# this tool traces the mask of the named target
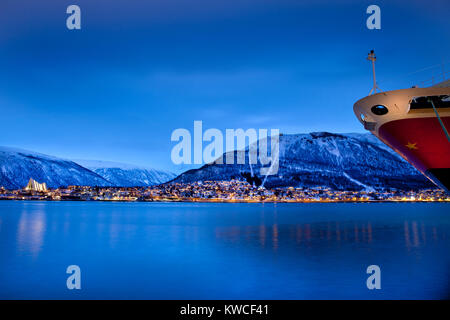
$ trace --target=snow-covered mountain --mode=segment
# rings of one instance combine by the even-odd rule
[[[280,160],[278,174],[266,177],[265,187],[316,187],[321,186],[339,190],[366,190],[391,188],[406,189],[434,188],[435,186],[407,162],[370,134],[336,134],[324,132],[306,134],[280,135]],[[244,152],[247,164],[209,164],[197,169],[187,171],[177,177],[172,173],[114,162],[80,160],[74,161],[62,159],[38,153],[14,148],[0,147],[0,185],[8,189],[23,188],[31,177],[41,183],[45,182],[49,188],[72,185],[109,186],[145,186],[163,183],[168,181],[187,182],[214,180],[246,179],[257,184],[265,179],[260,173],[261,164],[248,165],[248,147]],[[251,178],[251,172],[255,173],[256,177]]]
[[[74,161],[59,158],[31,151],[14,148],[4,147],[0,147],[0,185],[8,189],[16,189],[23,188],[31,177],[41,183],[46,183],[49,188],[56,188],[61,186],[76,185],[101,186],[148,186],[163,183],[175,178],[175,174],[168,172],[126,164],[103,161],[80,160]]]
[[[289,186],[300,187],[328,187],[335,190],[367,190],[393,188],[406,190],[411,189],[434,188],[436,187],[418,171],[375,137],[370,134],[336,134],[324,132],[306,134],[280,135],[279,146],[279,169],[277,174],[268,176],[265,183],[265,187],[285,187]],[[211,164],[205,165],[198,169],[190,170],[178,176],[173,182],[187,182],[213,180],[228,180],[232,178],[245,179],[259,184],[265,179],[260,173],[261,164],[248,165],[248,147],[245,151],[246,164]],[[256,178],[251,178],[251,172],[256,173]],[[270,140],[267,144],[270,149]]]
[[[176,177],[174,173],[127,164],[107,161],[87,160],[73,160],[82,166],[91,170],[110,182],[113,186],[121,186],[125,187],[136,186],[148,186],[160,184],[168,181]]]
[[[0,185],[8,189],[18,189],[26,186],[30,178],[42,183],[46,183],[48,187],[55,188],[60,186],[75,185],[108,186],[109,182],[91,170],[87,169],[72,161],[25,150],[6,147],[0,147]]]

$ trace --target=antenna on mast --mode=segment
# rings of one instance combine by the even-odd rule
[[[375,65],[376,57],[374,51],[375,50],[371,50],[368,55],[367,60],[369,60],[372,62],[373,76],[373,87],[369,93],[370,96],[372,93],[376,93],[377,88],[381,93],[381,89],[378,86],[376,80]]]

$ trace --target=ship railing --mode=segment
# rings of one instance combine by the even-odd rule
[[[444,69],[440,74],[434,75],[430,78],[419,82],[421,84],[417,86],[420,87],[428,87],[433,86],[448,80],[450,79],[450,72],[446,72]]]

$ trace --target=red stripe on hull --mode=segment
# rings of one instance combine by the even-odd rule
[[[379,129],[379,136],[395,150],[406,158],[411,163],[424,174],[428,169],[443,168],[450,168],[450,144],[437,118],[435,117],[425,117],[421,118],[411,118],[391,121],[382,125]],[[440,117],[448,131],[450,128],[450,117]]]

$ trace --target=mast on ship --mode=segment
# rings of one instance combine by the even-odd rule
[[[376,93],[377,88],[381,93],[381,89],[378,86],[376,80],[375,65],[376,57],[374,51],[375,50],[371,50],[368,55],[367,60],[371,61],[372,62],[373,78],[373,86],[369,93],[370,96],[372,93]]]

